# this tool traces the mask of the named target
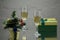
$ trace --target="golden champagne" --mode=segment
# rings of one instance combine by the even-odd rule
[[[40,17],[39,16],[35,16],[34,18],[34,22],[37,24],[41,23],[40,22]]]
[[[28,12],[21,12],[22,19],[25,20],[26,20],[28,16]]]

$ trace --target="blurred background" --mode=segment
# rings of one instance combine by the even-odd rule
[[[57,39],[59,40],[60,36],[60,0],[0,0],[0,40],[8,40],[9,36],[9,32],[8,29],[4,30],[6,29],[2,29],[4,28],[2,22],[3,24],[3,21],[10,17],[11,17],[12,12],[15,10],[18,18],[22,17],[21,16],[21,8],[25,7],[26,6],[28,10],[28,19],[25,21],[27,25],[25,26],[29,29],[25,32],[21,31],[20,34],[20,40],[21,40],[22,36],[24,36],[24,34],[27,38],[27,40],[36,40],[36,36],[35,38],[34,34],[36,31],[36,25],[35,27],[33,19],[34,11],[34,10],[39,9],[40,9],[40,13],[41,11],[40,16],[43,18],[56,18],[58,22],[57,31]]]

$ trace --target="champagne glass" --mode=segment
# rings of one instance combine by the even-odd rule
[[[36,29],[36,33],[34,34],[36,38],[36,40],[37,40],[39,36],[41,36],[40,32],[39,34],[38,31],[38,25],[40,25],[40,19],[41,19],[40,15],[41,11],[39,10],[35,10],[34,13],[34,22],[36,27],[37,25]]]
[[[28,11],[26,6],[22,8],[21,13],[21,17],[23,21],[26,21],[28,17]],[[26,31],[27,29],[25,25],[24,25],[22,29],[22,31]]]

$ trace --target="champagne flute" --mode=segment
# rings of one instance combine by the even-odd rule
[[[41,20],[40,13],[41,13],[40,10],[35,10],[34,13],[34,22],[36,27],[37,25],[36,29],[36,33],[34,34],[36,38],[36,40],[37,40],[39,36],[41,36],[40,32],[39,34],[38,31],[38,25],[40,25],[40,18]]]
[[[28,17],[28,11],[26,6],[22,8],[21,13],[21,17],[23,21],[26,21]],[[25,31],[27,30],[26,26],[23,26],[22,30]]]

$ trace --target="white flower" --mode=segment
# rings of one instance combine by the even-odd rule
[[[26,31],[27,30],[26,26],[23,26],[22,31]]]
[[[35,34],[36,38],[37,38],[42,35],[37,32]]]

